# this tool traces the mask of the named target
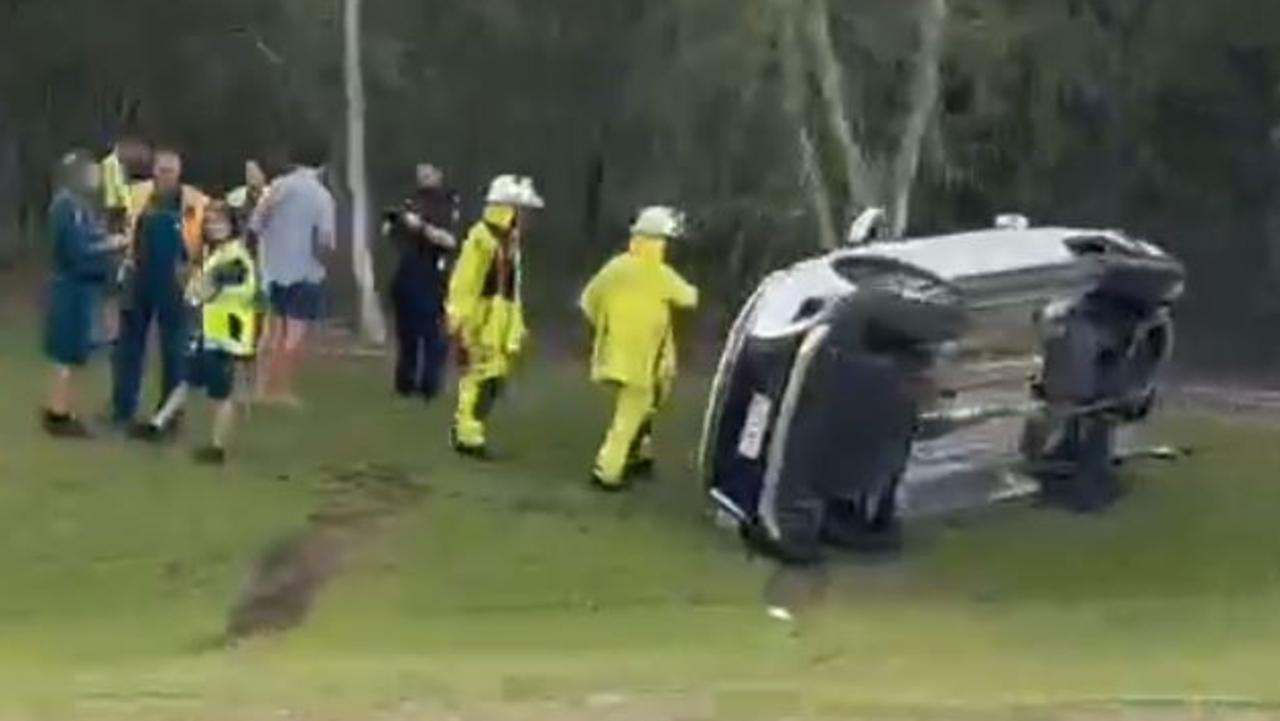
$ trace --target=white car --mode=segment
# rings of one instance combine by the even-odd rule
[[[1102,509],[1119,496],[1113,465],[1116,427],[1145,419],[1153,404],[1157,376],[1172,351],[1173,331],[1170,308],[1183,291],[1183,266],[1156,246],[1113,231],[1031,227],[1017,216],[1001,218],[996,228],[951,235],[857,244],[798,264],[767,277],[741,311],[727,339],[707,409],[701,457],[706,486],[718,509],[735,519],[747,543],[786,562],[818,561],[825,545],[875,549],[898,544],[898,519],[903,510],[921,512],[976,483],[988,483],[991,496],[1017,490],[1000,486],[1011,477],[1032,479],[1046,499],[1082,511]]]

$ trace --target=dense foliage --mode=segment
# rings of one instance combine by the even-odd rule
[[[469,0],[450,3],[384,0],[366,5],[364,62],[369,91],[369,141],[375,197],[385,201],[407,184],[413,160],[429,157],[445,166],[472,203],[487,176],[509,168],[537,175],[552,205],[540,223],[542,276],[569,285],[620,242],[621,229],[636,203],[676,201],[693,211],[700,234],[685,256],[712,295],[728,306],[764,269],[819,247],[824,224],[836,229],[865,202],[895,204],[913,118],[923,119],[909,227],[921,231],[985,224],[997,212],[1020,209],[1038,219],[1085,225],[1122,225],[1164,241],[1187,259],[1195,276],[1186,318],[1200,348],[1231,349],[1233,360],[1269,361],[1280,344],[1280,187],[1275,143],[1280,116],[1280,4],[1268,0]],[[129,0],[2,0],[0,11],[0,227],[8,240],[31,234],[47,196],[47,168],[59,150],[73,144],[102,144],[127,124],[185,148],[194,180],[214,188],[233,185],[245,155],[273,157],[300,127],[327,134],[341,157],[341,0]],[[932,102],[920,103],[927,79],[929,22],[941,23],[940,82]]]

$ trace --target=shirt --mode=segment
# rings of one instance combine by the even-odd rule
[[[90,283],[102,283],[108,278],[110,253],[100,247],[106,236],[87,202],[66,190],[57,193],[51,205],[49,225],[53,235],[53,264],[56,275],[63,280]]]
[[[443,247],[429,238],[424,228],[413,229],[405,223],[405,215],[411,212],[417,214],[423,223],[455,235],[458,204],[458,193],[445,189],[420,189],[403,201],[401,205],[387,211],[388,235],[398,247],[400,259],[393,284],[393,291],[398,303],[412,303],[438,313],[443,312],[443,305],[450,265],[455,250]]]
[[[305,282],[318,283],[325,279],[326,270],[317,253],[318,247],[332,249],[336,248],[335,227],[335,203],[331,194],[320,181],[315,169],[300,168],[274,182],[250,221],[250,230],[258,236],[262,261],[262,274],[266,282],[284,286]]]
[[[136,263],[135,290],[154,298],[166,298],[181,292],[180,276],[188,261],[187,247],[182,232],[182,207],[181,196],[177,193],[167,195],[157,195],[152,197],[138,222],[135,250]]]

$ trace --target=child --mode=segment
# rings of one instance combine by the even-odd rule
[[[258,288],[255,263],[242,238],[233,236],[231,210],[224,202],[212,202],[205,210],[204,229],[206,259],[187,287],[188,302],[199,308],[200,324],[187,359],[187,379],[174,390],[154,417],[135,431],[139,437],[148,440],[161,440],[173,426],[186,404],[191,388],[204,388],[216,407],[211,444],[195,452],[197,462],[216,465],[225,463],[228,445],[235,420],[235,369],[237,362],[253,357]]]

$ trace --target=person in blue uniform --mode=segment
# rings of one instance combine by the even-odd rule
[[[458,194],[445,186],[443,174],[434,165],[423,163],[416,168],[417,188],[401,204],[390,209],[384,214],[383,233],[397,245],[399,260],[392,284],[392,292],[397,340],[397,358],[394,381],[395,392],[404,397],[421,396],[427,400],[435,398],[440,391],[448,347],[444,318],[444,301],[450,264],[457,246],[456,227],[459,217]]]
[[[44,350],[54,367],[47,404],[43,414],[43,425],[50,434],[60,437],[87,437],[88,431],[74,411],[73,374],[89,360],[94,343],[93,334],[98,303],[114,266],[114,257],[127,246],[123,235],[108,236],[96,201],[101,179],[100,170],[92,155],[75,150],[64,157],[58,168],[59,188],[50,207],[49,222],[53,244],[52,275],[50,284]]]
[[[115,385],[113,395],[113,420],[124,428],[132,424],[137,412],[150,328],[154,322],[159,329],[162,368],[160,399],[167,398],[182,380],[182,368],[186,345],[187,311],[184,302],[184,288],[189,259],[183,232],[183,192],[181,182],[182,160],[176,151],[162,149],[155,152],[153,172],[154,189],[140,214],[134,235],[133,270],[123,301],[120,337],[117,348]]]

